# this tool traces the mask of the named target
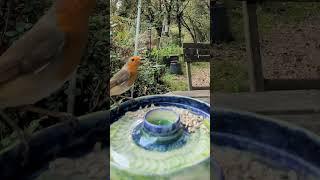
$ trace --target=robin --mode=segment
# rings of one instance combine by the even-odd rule
[[[123,96],[120,95],[124,93],[127,91],[131,88],[132,88],[137,78],[138,74],[138,69],[141,64],[143,59],[139,56],[133,56],[131,57],[130,57],[125,65],[110,79],[110,97],[115,96],[119,96],[125,98],[130,99],[130,98]],[[114,101],[112,98],[111,99]]]
[[[47,12],[39,20],[36,24],[10,47],[0,56],[0,115],[7,125],[17,131],[23,144],[26,146],[25,156],[28,152],[28,144],[26,136],[16,123],[9,118],[2,110],[9,107],[15,107],[33,104],[46,97],[60,88],[72,75],[80,61],[88,39],[88,25],[89,17],[96,4],[95,0],[57,0]]]

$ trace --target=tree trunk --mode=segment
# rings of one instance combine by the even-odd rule
[[[192,30],[183,18],[182,17],[183,22],[182,20],[183,23],[183,26],[187,29],[192,38],[194,42],[194,43],[198,43],[197,42],[196,32],[193,32]]]
[[[182,22],[181,17],[180,15],[177,15],[177,19],[178,31],[179,45],[180,46],[182,46],[182,23],[181,20]]]
[[[158,37],[161,37],[162,31],[162,26],[158,27],[160,26],[156,27],[156,29]]]
[[[167,30],[166,34],[169,38],[170,30],[171,21],[171,17],[170,13],[168,13],[167,18]]]

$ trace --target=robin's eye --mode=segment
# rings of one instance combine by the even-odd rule
[[[132,63],[134,60],[135,59],[131,59]]]

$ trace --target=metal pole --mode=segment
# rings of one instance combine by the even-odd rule
[[[148,32],[149,36],[148,52],[148,59],[152,58],[151,57],[152,45],[152,31],[151,22],[149,22]]]
[[[141,15],[141,1],[143,0],[138,0],[138,11],[136,23],[136,27],[135,42],[135,49],[134,54],[135,56],[138,55],[138,41],[139,37],[140,25],[141,17],[140,19]],[[131,89],[131,98],[133,98],[134,90],[134,83]]]
[[[134,55],[138,55],[138,41],[139,37],[140,25],[141,17],[140,19],[141,15],[141,1],[143,0],[138,0],[138,11],[136,23],[136,27],[135,42],[135,48]]]

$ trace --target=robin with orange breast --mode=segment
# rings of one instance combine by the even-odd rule
[[[143,59],[139,56],[132,56],[134,57],[130,57],[125,65],[110,79],[110,97],[115,96],[119,96],[129,99],[131,99],[120,95],[132,88],[138,76],[138,69],[141,64]]]
[[[88,26],[89,16],[92,12],[96,4],[95,0],[56,0],[53,5],[43,17],[34,25],[32,29],[27,32],[10,47],[0,57],[0,115],[7,125],[17,131],[22,141],[25,145],[27,150],[28,144],[25,135],[15,122],[10,119],[2,110],[9,107],[14,107],[32,104],[48,96],[60,88],[71,76],[80,62],[88,39]]]

